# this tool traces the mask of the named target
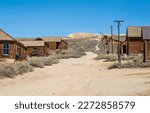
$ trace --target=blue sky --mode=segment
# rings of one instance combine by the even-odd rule
[[[110,33],[110,29],[109,26],[112,25],[114,26],[114,33],[117,33],[117,29],[116,25],[118,25],[113,21],[116,19],[123,19],[125,22],[121,26],[121,33],[126,33],[126,27],[132,25],[138,26],[145,25],[150,25],[150,0],[0,0],[0,28],[2,29],[14,37],[27,37],[50,36],[64,36],[75,32],[104,33]]]

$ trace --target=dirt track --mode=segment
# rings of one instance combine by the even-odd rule
[[[87,95],[91,96],[104,95],[116,95],[114,96],[121,95],[125,95],[123,96],[132,95],[150,95],[150,70],[148,69],[121,69],[107,70],[108,64],[110,63],[105,63],[101,61],[95,61],[96,54],[92,53],[87,53],[87,55],[77,59],[71,59],[61,60],[59,64],[56,64],[52,66],[46,67],[42,69],[36,68],[34,72],[32,72],[19,76],[14,79],[9,79],[9,78],[2,80],[0,80],[0,95],[20,95],[18,96],[27,95],[31,96],[34,95],[44,95],[42,96],[49,95],[58,95],[62,96],[68,95],[72,96],[73,95],[78,96],[83,95],[81,96]]]

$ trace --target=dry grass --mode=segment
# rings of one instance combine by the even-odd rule
[[[150,68],[150,63],[139,62],[129,61],[128,62],[120,65],[120,63],[115,63],[109,66],[108,69],[119,68]]]
[[[117,61],[117,55],[115,54],[98,54],[98,55],[95,59],[95,60],[99,60],[104,59],[107,61]]]
[[[33,71],[33,67],[27,62],[15,62],[17,63],[5,64],[1,64],[0,71],[0,77],[1,79],[6,77],[11,78],[13,78],[18,75],[23,75],[21,74]]]
[[[91,40],[91,38],[86,38],[82,39],[70,39],[68,40],[69,48],[72,52],[70,52],[70,56],[74,58],[78,58],[86,54],[84,53],[86,52],[94,52],[95,50],[95,46],[97,45],[98,41],[94,40]]]
[[[117,54],[105,54],[99,53],[95,59],[96,60],[100,60],[105,59],[106,62],[113,61],[117,61],[118,59],[118,58]],[[124,55],[120,57],[122,58],[120,59],[124,60],[128,60],[128,57],[125,55]]]
[[[56,56],[52,55],[48,57],[39,57],[32,59],[32,58],[28,60],[30,61],[28,61],[31,66],[40,68],[44,68],[44,66],[52,66],[50,65],[55,64],[59,62],[58,58]]]

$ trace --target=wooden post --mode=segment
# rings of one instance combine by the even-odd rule
[[[144,53],[143,56],[144,54],[143,58],[143,62],[146,62],[147,60],[147,41],[148,40],[144,41]]]

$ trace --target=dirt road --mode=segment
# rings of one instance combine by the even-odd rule
[[[6,78],[8,79],[0,80],[0,95],[20,95],[18,96],[27,95],[31,96],[33,95],[37,95],[35,96],[41,95],[45,96],[46,95],[54,95],[67,96],[65,95],[74,96],[72,95],[78,96],[82,96],[87,95],[91,96],[106,95],[104,96],[111,95],[125,95],[123,96],[132,95],[150,95],[150,70],[148,69],[119,69],[107,70],[109,63],[104,62],[100,61],[95,61],[96,54],[92,53],[87,53],[87,55],[77,59],[69,59],[61,60],[59,64],[54,64],[56,65],[46,67],[42,69],[38,68],[36,68],[34,72],[32,72],[22,75],[16,77],[16,78],[12,79]]]

